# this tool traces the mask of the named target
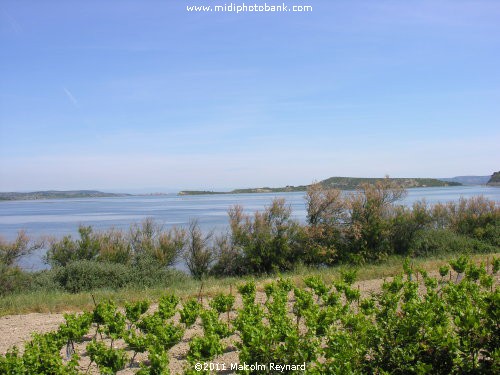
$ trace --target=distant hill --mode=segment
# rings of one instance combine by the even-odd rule
[[[321,184],[327,187],[336,188],[344,190],[349,190],[356,189],[360,185],[364,183],[368,183],[372,184],[381,178],[366,178],[344,177],[332,177],[322,181]],[[395,182],[405,188],[430,187],[460,186],[463,184],[456,182],[448,182],[430,178],[390,178],[390,180]]]
[[[191,191],[187,190],[179,192],[179,195],[191,195],[214,194],[232,194],[255,193],[270,193],[285,192],[306,191],[309,185],[301,185],[297,186],[290,186],[274,188],[266,187],[259,188],[237,189],[227,192],[201,191]],[[354,190],[364,183],[374,183],[381,178],[367,178],[345,177],[332,177],[319,182],[326,187],[344,190]],[[391,178],[390,180],[394,181],[405,188],[428,187],[461,186],[462,184],[458,182],[450,182],[429,178]]]
[[[180,195],[208,195],[225,194],[229,194],[226,192],[217,192],[213,191],[195,190],[188,190],[186,191],[181,191],[177,194]]]
[[[129,194],[122,194],[108,193],[92,190],[77,190],[73,191],[44,191],[28,192],[24,193],[20,192],[0,192],[0,200],[28,200],[51,199],[78,198],[112,197],[129,196]]]
[[[489,180],[487,184],[489,186],[500,186],[500,171],[496,172],[495,171]]]
[[[276,188],[264,187],[260,188],[238,189],[232,191],[230,192],[234,194],[247,193],[261,193],[282,192],[307,191],[307,186],[301,185],[297,186],[289,186]]]
[[[308,186],[299,185],[301,186],[289,186],[277,188],[264,187],[260,188],[255,188],[237,189],[226,192],[209,191],[199,190],[189,190],[181,191],[177,194],[182,195],[205,195],[228,194],[235,194],[258,193],[286,192],[299,191],[306,191]]]
[[[487,184],[491,176],[455,176],[457,177],[445,178],[440,178],[439,180],[447,182],[456,182],[460,183],[464,185],[483,185]]]

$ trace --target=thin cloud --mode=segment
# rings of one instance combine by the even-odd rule
[[[74,96],[67,88],[63,87],[63,90],[70,101],[76,106],[78,106],[78,102]]]

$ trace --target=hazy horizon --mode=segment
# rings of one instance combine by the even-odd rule
[[[186,5],[225,4],[217,0],[72,2],[6,1],[0,7],[0,191],[71,190],[95,189],[107,191],[154,191],[195,189],[212,190],[270,186],[300,185],[334,176],[365,177],[423,177],[440,178],[468,175],[488,176],[499,169],[500,155],[500,2],[489,0],[456,0],[405,2],[394,0],[366,1],[292,0],[287,3],[313,6],[312,13],[188,13]]]
[[[85,190],[94,190],[109,193],[138,194],[153,194],[157,193],[174,194],[186,190],[192,190],[226,192],[237,189],[258,188],[268,187],[271,188],[279,188],[289,186],[287,185],[293,186],[306,185],[332,177],[372,178],[384,178],[385,176],[331,176],[323,178],[311,180],[313,181],[294,184],[272,185],[267,184],[256,186],[218,186],[191,186],[187,187],[183,186],[175,187],[176,186],[154,187],[97,187],[93,186],[81,188],[63,189],[44,188],[12,191],[13,192],[17,192],[52,191]],[[436,178],[434,179],[461,177],[481,177],[492,176],[490,175],[470,175],[466,176],[462,175],[460,176],[421,177],[424,178]],[[420,178],[413,176],[389,176],[392,178]]]

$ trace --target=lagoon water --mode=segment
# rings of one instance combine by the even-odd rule
[[[228,224],[227,209],[236,204],[242,205],[248,214],[263,209],[276,197],[283,197],[292,208],[294,217],[301,222],[305,221],[306,213],[304,192],[286,193],[239,194],[182,196],[173,195],[153,196],[135,196],[125,197],[14,201],[0,201],[0,235],[9,241],[15,238],[19,230],[24,230],[33,238],[46,235],[61,237],[68,234],[75,235],[79,225],[90,225],[97,229],[107,229],[112,227],[127,230],[131,224],[138,223],[144,219],[150,217],[167,227],[176,226],[187,226],[191,220],[196,219],[204,231],[213,229],[217,232],[226,231]],[[401,203],[406,205],[424,199],[430,204],[440,202],[455,201],[462,197],[467,198],[479,195],[500,202],[500,188],[481,186],[463,186],[459,187],[429,188],[409,189],[406,197]],[[40,252],[23,260],[21,264],[24,268],[35,269],[43,268]]]

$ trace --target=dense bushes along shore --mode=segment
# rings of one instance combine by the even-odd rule
[[[386,178],[373,184],[362,185],[356,192],[347,195],[336,189],[326,189],[319,184],[310,185],[306,195],[307,222],[304,226],[292,219],[291,209],[283,199],[276,199],[263,211],[248,216],[239,205],[229,209],[229,232],[218,236],[202,232],[195,220],[187,229],[175,228],[167,229],[150,219],[132,226],[127,233],[113,229],[97,233],[90,227],[80,226],[78,239],[67,236],[59,240],[53,239],[44,244],[31,242],[22,232],[14,242],[0,241],[0,295],[24,290],[59,289],[76,292],[104,287],[117,288],[128,286],[151,286],[168,285],[170,279],[186,276],[172,269],[172,265],[182,257],[194,278],[201,278],[209,274],[220,276],[272,273],[291,270],[298,264],[317,266],[329,266],[339,263],[359,264],[383,260],[391,255],[422,256],[462,252],[481,253],[499,252],[500,246],[500,205],[481,196],[445,204],[427,205],[424,201],[415,203],[411,208],[396,204],[407,192]],[[43,245],[47,246],[46,262],[51,266],[51,270],[33,273],[22,272],[15,264],[18,258]]]

